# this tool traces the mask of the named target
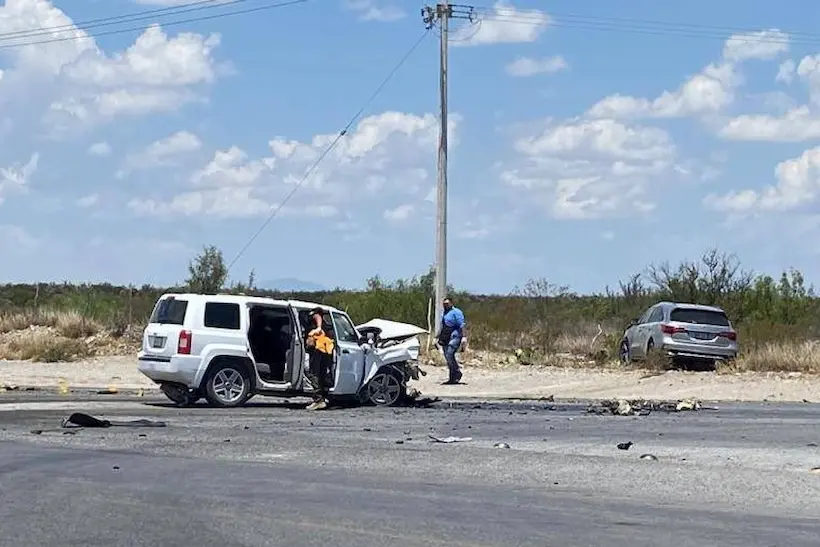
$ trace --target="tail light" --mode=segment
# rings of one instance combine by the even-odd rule
[[[664,324],[661,327],[662,333],[672,335],[678,333],[682,333],[686,332],[686,328]]]
[[[735,341],[736,341],[737,337],[737,336],[736,332],[730,331],[726,331],[728,332],[723,332],[719,334],[719,336],[724,337],[730,340]]]
[[[182,330],[179,334],[177,353],[179,354],[188,355],[191,353],[192,339],[192,335],[191,331],[186,330]]]

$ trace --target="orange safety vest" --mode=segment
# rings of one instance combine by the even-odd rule
[[[333,339],[327,336],[323,331],[320,332],[309,337],[308,346],[312,346],[316,348],[317,351],[327,354],[332,354],[335,346]]]

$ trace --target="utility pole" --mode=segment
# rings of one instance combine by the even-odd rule
[[[449,20],[453,18],[474,21],[474,8],[471,6],[452,4],[446,0],[433,6],[427,6],[422,9],[422,19],[428,29],[432,28],[438,22],[440,29],[440,128],[437,168],[437,199],[435,287],[435,317],[434,332],[440,325],[443,312],[442,303],[447,291],[447,215],[448,181],[447,177],[448,163],[448,70]]]

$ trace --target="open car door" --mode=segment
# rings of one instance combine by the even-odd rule
[[[337,355],[334,394],[339,395],[353,395],[358,392],[364,378],[365,366],[365,354],[366,350],[360,343],[360,336],[350,319],[345,314],[333,311],[332,316],[337,346]]]

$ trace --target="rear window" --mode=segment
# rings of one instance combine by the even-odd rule
[[[236,330],[240,330],[240,308],[238,304],[234,303],[209,302],[205,304],[204,322],[204,326],[210,328],[215,328]]]
[[[730,323],[725,313],[716,311],[693,309],[679,308],[673,310],[670,315],[671,321],[694,324],[702,324],[729,327]]]
[[[182,325],[184,324],[188,303],[186,300],[180,300],[173,298],[166,298],[159,301],[153,312],[149,321],[151,323]]]

